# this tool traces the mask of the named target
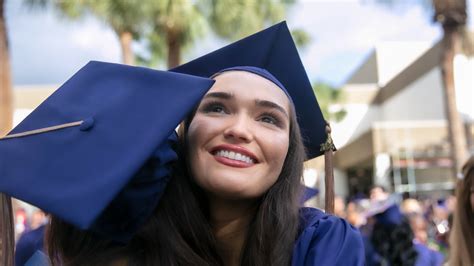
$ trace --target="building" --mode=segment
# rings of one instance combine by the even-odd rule
[[[338,150],[334,156],[336,193],[343,196],[354,196],[361,193],[365,194],[371,185],[378,184],[385,186],[396,192],[414,195],[430,194],[438,197],[451,193],[454,185],[451,169],[450,150],[448,140],[447,122],[444,108],[441,72],[438,65],[441,46],[440,41],[431,47],[422,43],[391,42],[378,45],[351,76],[342,88],[346,98],[339,104],[333,104],[330,108],[337,109],[344,108],[347,112],[346,118],[337,123],[332,123],[333,138]],[[474,132],[474,57],[459,53],[455,58],[454,65],[457,105],[463,119],[471,154],[474,150],[473,138]],[[308,165],[318,168],[321,163],[315,162]]]

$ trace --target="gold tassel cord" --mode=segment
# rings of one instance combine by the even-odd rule
[[[321,144],[320,151],[324,151],[325,165],[325,209],[326,213],[334,214],[334,184],[333,161],[333,153],[336,149],[331,136],[331,128],[328,122],[326,122],[326,130],[327,138],[325,143]]]

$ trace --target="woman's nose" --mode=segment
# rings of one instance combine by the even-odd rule
[[[238,116],[236,116],[235,119],[228,121],[228,125],[224,131],[224,137],[227,138],[234,138],[241,141],[249,142],[253,139],[253,135],[249,118],[246,117],[242,115]]]

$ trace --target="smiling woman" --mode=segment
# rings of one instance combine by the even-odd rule
[[[145,69],[105,65],[80,71],[18,128],[11,133],[30,132],[42,124],[49,124],[56,119],[41,120],[54,114],[54,107],[79,98],[84,109],[78,114],[71,110],[57,117],[87,117],[78,126],[78,133],[69,128],[49,139],[47,133],[0,142],[0,153],[11,152],[18,161],[28,160],[33,167],[28,169],[32,184],[40,177],[48,185],[38,193],[32,185],[18,177],[26,176],[21,169],[5,164],[7,182],[0,181],[0,189],[37,205],[53,214],[46,236],[47,251],[53,265],[344,265],[363,265],[363,247],[359,233],[344,220],[301,205],[303,164],[305,160],[321,155],[320,147],[327,139],[324,120],[286,24],[281,23],[165,73],[157,73]],[[33,147],[36,155],[53,147],[55,161],[61,163],[59,170],[45,173],[45,168],[56,169],[49,159],[37,161],[19,152]],[[176,142],[173,130],[182,121]],[[86,98],[81,91],[82,87],[91,88]],[[131,100],[130,113],[122,112]],[[66,148],[63,141],[78,143]]]
[[[163,200],[160,206],[169,205],[166,217],[175,217],[174,223],[186,226],[177,229],[176,236],[189,235],[190,231],[198,232],[207,231],[209,242],[198,239],[188,242],[189,246],[209,247],[208,251],[200,249],[196,257],[215,257],[203,261],[204,265],[338,265],[363,265],[363,248],[359,233],[342,219],[327,215],[316,209],[300,208],[301,182],[304,161],[322,154],[318,147],[326,141],[325,123],[309,82],[286,25],[282,23],[171,70],[177,72],[213,78],[216,82],[192,114],[184,122],[180,128],[181,157],[183,161],[182,174],[171,180],[167,191],[185,202],[198,202],[197,210],[189,209],[185,212],[170,200]],[[179,254],[188,253],[172,246],[167,254],[169,261],[183,263],[187,260]],[[193,217],[194,225],[186,224],[181,217],[188,215]],[[167,243],[170,233],[160,236],[160,242]],[[203,224],[208,228],[196,228]],[[190,192],[182,192],[189,187]]]
[[[231,199],[236,198],[254,199],[259,197],[274,184],[280,173],[287,154],[289,143],[289,99],[278,86],[264,78],[252,73],[241,71],[227,71],[215,77],[216,82],[199,106],[189,126],[187,134],[188,139],[190,166],[195,180],[201,187],[217,198]]]

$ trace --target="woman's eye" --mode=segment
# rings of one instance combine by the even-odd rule
[[[203,111],[207,113],[226,113],[226,109],[225,108],[222,104],[218,103],[209,103],[204,106]]]
[[[265,123],[268,123],[274,125],[278,125],[279,122],[278,119],[270,115],[265,115],[261,117],[260,120],[261,121]]]

